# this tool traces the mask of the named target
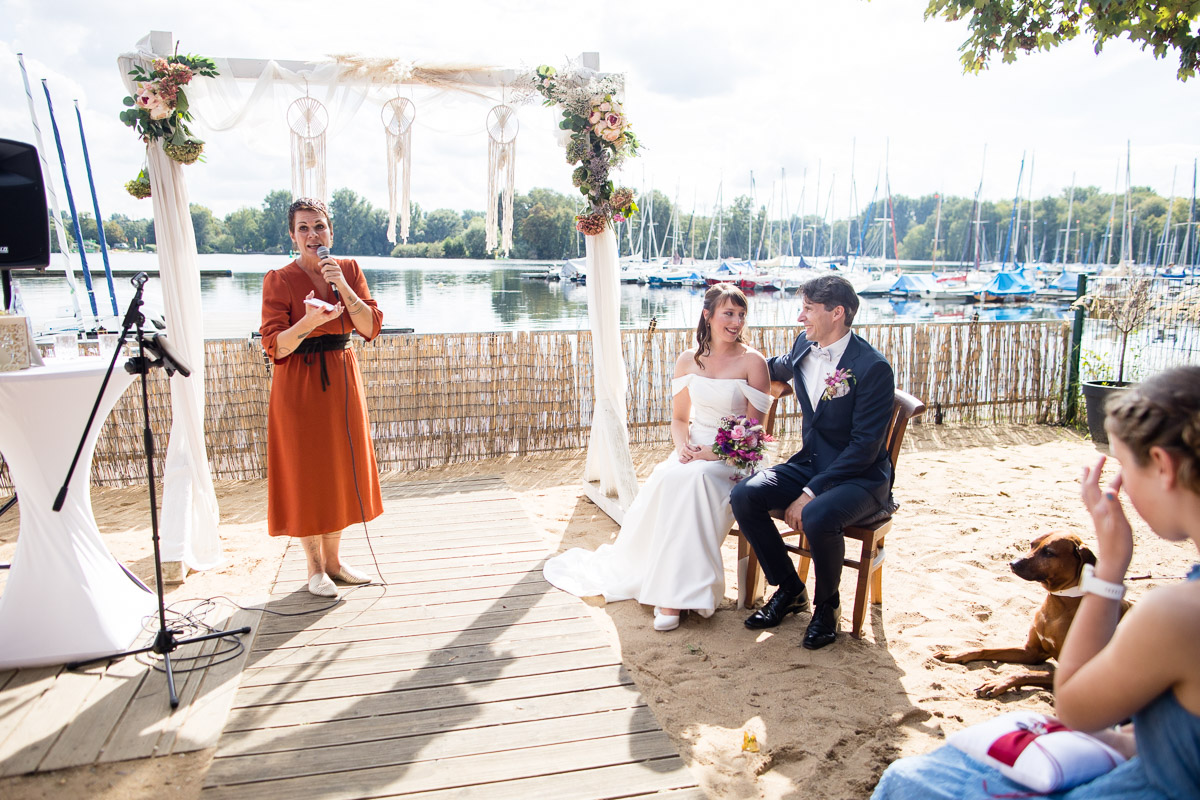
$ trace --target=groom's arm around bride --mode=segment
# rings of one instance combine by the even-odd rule
[[[873,514],[890,501],[892,466],[884,443],[894,401],[895,382],[892,367],[877,350],[850,330],[859,306],[858,294],[844,277],[829,275],[810,280],[801,290],[803,305],[798,320],[804,329],[788,354],[767,360],[772,380],[792,380],[802,411],[802,449],[784,463],[761,472],[735,486],[730,501],[740,529],[754,549],[768,582],[779,588],[765,605],[745,621],[751,629],[775,627],[789,614],[810,610],[809,596],[794,567],[770,513],[779,509],[792,529],[802,529],[810,544],[815,577],[815,609],[802,643],[808,649],[818,649],[835,641],[840,610],[839,585],[845,553],[843,528]]]

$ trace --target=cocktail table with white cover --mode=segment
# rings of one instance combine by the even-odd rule
[[[8,579],[0,599],[0,668],[52,665],[115,653],[127,649],[141,632],[144,618],[156,609],[155,596],[133,581],[107,549],[97,528],[90,501],[90,463],[102,424],[132,380],[119,358],[76,468],[61,512],[51,508],[67,472],[108,365],[108,358],[87,357],[70,360],[48,359],[45,366],[0,374],[0,447],[19,497],[20,531]]]

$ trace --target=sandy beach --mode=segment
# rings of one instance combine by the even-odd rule
[[[707,793],[714,798],[867,798],[883,769],[894,759],[940,746],[949,732],[1014,708],[1052,710],[1050,692],[1020,689],[993,700],[976,697],[976,689],[987,679],[1025,669],[1012,665],[940,663],[931,656],[938,647],[1022,644],[1043,590],[1014,576],[1007,566],[1040,533],[1066,527],[1092,542],[1089,520],[1078,498],[1079,470],[1099,456],[1093,444],[1060,427],[950,428],[916,426],[910,429],[894,492],[901,503],[883,573],[884,606],[871,608],[862,641],[843,633],[835,645],[813,653],[798,647],[808,616],[792,617],[772,632],[748,632],[735,605],[735,542],[728,538],[724,547],[727,576],[726,600],[712,619],[685,618],[679,630],[663,634],[651,630],[652,610],[629,601],[606,606],[599,597],[588,600],[657,717]],[[584,453],[576,451],[479,462],[385,477],[389,480],[428,480],[465,475],[498,475],[516,493],[550,553],[575,546],[594,547],[616,536],[617,526],[580,493]],[[227,562],[221,569],[194,574],[170,592],[169,602],[220,595],[265,599],[287,543],[265,536],[265,481],[218,485]],[[7,798],[196,798],[213,752],[63,770],[0,780],[0,796]],[[145,580],[152,578],[148,505],[143,487],[93,490],[96,519],[112,552]],[[1188,545],[1165,543],[1138,522],[1130,594],[1133,601],[1153,586],[1180,578],[1197,556]],[[0,519],[0,562],[11,558],[17,536],[17,513]],[[666,449],[636,453],[638,473],[644,478]],[[843,600],[854,597],[849,571],[842,585]],[[742,749],[747,733],[757,739],[758,753]]]

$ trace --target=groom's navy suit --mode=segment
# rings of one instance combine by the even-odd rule
[[[802,525],[812,550],[815,581],[814,602],[838,604],[838,590],[845,552],[843,528],[869,516],[891,502],[892,468],[885,441],[894,401],[894,373],[884,356],[862,338],[852,333],[837,367],[849,371],[853,377],[844,396],[820,400],[814,410],[802,374],[801,363],[813,344],[801,333],[789,354],[767,360],[772,380],[794,380],[795,393],[802,407],[802,448],[785,463],[769,468],[734,486],[730,503],[739,527],[755,551],[769,583],[796,594],[802,586],[769,511],[786,509],[807,488],[815,495],[801,511]]]

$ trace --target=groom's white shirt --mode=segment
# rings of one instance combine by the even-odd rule
[[[830,359],[815,357],[814,349],[810,348],[807,355],[803,358],[801,365],[801,375],[811,403],[811,407],[815,410],[826,387],[825,379],[834,372],[849,343],[852,333],[848,331],[844,336],[824,349],[829,353]],[[818,346],[813,342],[813,348]]]

